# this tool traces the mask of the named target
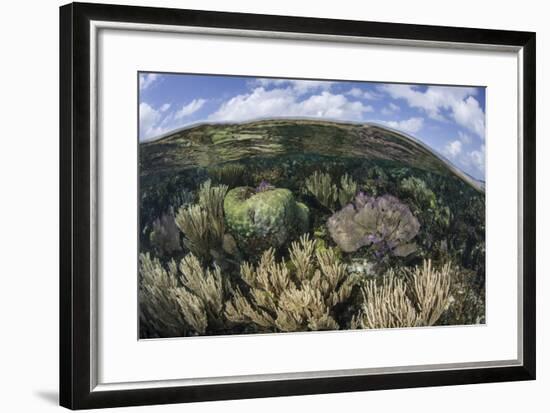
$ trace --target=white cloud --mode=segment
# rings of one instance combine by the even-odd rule
[[[205,104],[206,100],[201,98],[197,99],[195,99],[186,105],[184,105],[174,114],[174,118],[177,119],[181,119],[183,118],[191,115],[200,109]]]
[[[449,158],[453,159],[457,157],[462,151],[462,142],[458,140],[457,140],[447,143],[443,149],[443,154]]]
[[[474,149],[469,151],[464,150],[464,147],[461,141],[457,140],[448,143],[442,150],[443,155],[450,159],[471,175],[479,179],[485,180],[485,145],[480,145],[478,149]]]
[[[390,110],[395,112],[400,111],[400,107],[399,106],[395,104],[390,102],[388,106],[388,107]]]
[[[484,139],[485,135],[485,115],[477,100],[471,96],[469,96],[464,100],[454,103],[452,109],[452,115],[457,123],[476,133],[476,134]]]
[[[253,85],[268,88],[272,86],[279,87],[289,87],[298,95],[302,95],[310,92],[322,90],[329,90],[335,82],[328,81],[306,80],[279,79],[261,78],[254,80]]]
[[[412,107],[425,111],[430,118],[441,121],[447,120],[449,116],[461,126],[471,131],[484,138],[485,132],[485,115],[478,102],[473,96],[477,94],[476,88],[464,87],[453,87],[431,86],[424,91],[414,86],[393,84],[380,86],[379,89],[387,93],[394,99],[404,99]],[[446,111],[450,112],[447,117]]]
[[[485,145],[481,145],[480,149],[469,152],[467,157],[464,162],[468,165],[471,165],[484,179],[485,173]]]
[[[472,141],[472,140],[471,136],[461,131],[459,131],[458,134],[458,138],[462,143],[466,144],[470,144]]]
[[[168,103],[162,104],[159,108],[155,108],[148,103],[142,102],[139,108],[139,134],[142,141],[151,139],[170,131],[184,126],[190,123],[187,118],[201,108],[207,100],[204,99],[195,99],[188,104],[183,106],[178,110],[169,110],[173,106]]]
[[[161,111],[154,108],[150,105],[144,102],[141,102],[139,108],[139,131],[140,139],[144,140],[162,134],[165,130],[161,126],[163,119]]]
[[[415,133],[419,131],[423,126],[424,121],[423,118],[417,117],[413,117],[408,119],[400,121],[381,121],[381,123],[385,124],[392,128],[406,132],[411,133]]]
[[[353,88],[346,92],[346,94],[351,96],[354,97],[358,98],[362,97],[363,93],[360,88]]]
[[[395,113],[400,111],[400,107],[397,105],[391,102],[386,106],[387,107],[382,108],[381,112],[382,114],[387,116]]]
[[[331,93],[325,90],[300,101],[301,92],[293,88],[276,89],[266,90],[261,86],[246,94],[238,95],[223,103],[219,109],[209,117],[210,120],[219,121],[241,121],[260,118],[277,117],[312,117],[343,120],[362,121],[364,113],[373,111],[372,107],[359,102],[349,101],[344,95]]]
[[[382,97],[378,94],[370,91],[360,89],[360,88],[355,87],[344,93],[347,95],[357,98],[361,98],[369,100],[375,100],[380,98]]]
[[[158,74],[152,73],[141,73],[139,79],[139,86],[140,90],[145,90],[148,88],[156,81],[160,78]]]
[[[139,107],[140,133],[142,135],[148,135],[151,130],[154,126],[159,120],[161,116],[160,113],[148,104],[144,102],[141,102]]]

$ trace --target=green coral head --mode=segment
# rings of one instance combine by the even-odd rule
[[[296,235],[307,231],[309,224],[309,210],[305,205],[296,201],[294,196],[290,190],[283,188],[275,188],[267,191],[257,192],[251,187],[237,187],[228,192],[224,201],[224,211],[228,228],[237,241],[242,250],[250,254],[254,254],[270,247],[280,247]]]

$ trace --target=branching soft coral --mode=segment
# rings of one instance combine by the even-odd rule
[[[356,280],[346,274],[345,265],[338,261],[333,249],[315,250],[316,241],[310,240],[308,235],[303,235],[298,242],[293,242],[289,250],[290,262],[281,261],[277,262],[273,248],[265,251],[256,267],[248,263],[243,264],[240,271],[242,279],[249,287],[249,291],[244,293],[240,290],[236,290],[233,298],[226,306],[226,315],[229,320],[238,323],[254,325],[257,329],[267,331],[300,331],[338,329],[339,325],[334,317],[334,306],[348,300]]]
[[[208,258],[211,250],[221,246],[225,230],[225,224],[223,212],[223,203],[228,187],[224,185],[216,186],[212,186],[210,179],[202,184],[199,190],[199,200],[198,204],[180,208],[175,218],[176,224],[184,235],[184,245],[196,256],[203,258]]]
[[[162,337],[181,336],[188,332],[195,332],[201,334],[205,334],[207,330],[214,331],[224,327],[225,319],[223,314],[225,302],[228,298],[230,289],[228,285],[223,279],[219,267],[215,266],[212,270],[203,268],[198,259],[192,253],[182,259],[178,267],[174,261],[169,262],[167,272],[158,259],[152,259],[149,254],[140,254],[140,273],[141,277],[139,294],[141,317],[144,327]]]
[[[451,267],[450,263],[444,264],[440,270],[433,269],[430,260],[425,260],[422,266],[404,270],[404,277],[397,277],[392,269],[383,277],[381,284],[374,280],[367,281],[362,287],[363,304],[359,312],[352,318],[352,328],[385,328],[427,326],[435,324],[449,305],[451,279],[455,270]]]
[[[189,254],[181,260],[179,266],[181,282],[185,288],[180,293],[180,303],[185,317],[188,318],[187,314],[200,314],[202,317],[196,318],[197,322],[191,322],[191,320],[187,320],[193,327],[197,331],[204,334],[207,326],[215,329],[223,326],[223,311],[227,293],[230,289],[227,283],[223,279],[219,266],[214,266],[213,270],[208,269],[204,269],[199,261],[193,254]]]
[[[177,270],[175,262],[171,261],[167,272],[163,267],[158,259],[152,258],[148,252],[147,254],[140,254],[139,261],[140,282],[139,287],[139,295],[140,321],[142,329],[148,331],[153,334],[163,337],[184,335],[187,330],[187,324],[181,311],[177,292],[181,287],[178,282]]]
[[[340,178],[340,187],[333,183],[332,177],[327,173],[323,173],[316,171],[304,181],[306,190],[314,196],[320,204],[332,211],[336,209],[339,204],[342,207],[349,203],[354,197],[357,191],[357,184],[349,175],[345,174]]]
[[[451,280],[453,276],[453,270],[450,263],[444,264],[440,270],[432,269],[431,260],[424,260],[422,267],[416,267],[412,270],[405,270],[409,280],[411,295],[417,307],[419,317],[424,325],[432,325],[436,323],[445,310],[449,303]]]

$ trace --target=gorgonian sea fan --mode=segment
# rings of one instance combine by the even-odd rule
[[[255,188],[255,192],[258,193],[267,191],[275,189],[275,186],[272,185],[268,182],[264,180],[262,180],[260,184]]]
[[[328,220],[327,224],[331,237],[344,252],[353,252],[364,246],[373,246],[378,256],[388,252],[398,256],[406,256],[416,250],[416,245],[410,241],[417,235],[420,228],[420,224],[407,205],[403,203],[396,197],[389,195],[385,195],[378,197],[370,197],[361,192],[355,197],[354,201],[332,215]]]

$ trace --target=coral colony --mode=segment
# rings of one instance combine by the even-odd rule
[[[483,187],[404,135],[376,126],[307,120],[266,120],[241,124],[201,125],[140,145],[141,184],[139,282],[140,337],[147,338],[354,329],[372,329],[485,323],[485,200]]]

